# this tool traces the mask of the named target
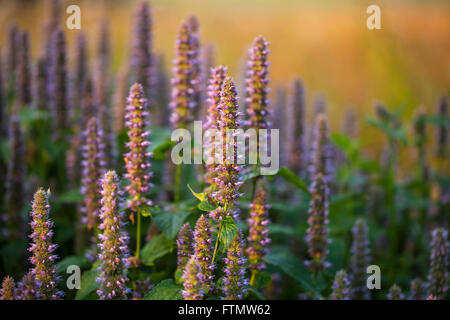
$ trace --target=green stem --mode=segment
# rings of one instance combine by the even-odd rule
[[[257,271],[253,270],[251,272],[251,276],[250,283],[249,281],[250,286],[254,286],[256,278],[256,272]]]
[[[223,222],[220,222],[219,227],[218,234],[216,242],[214,251],[212,261],[211,263],[214,263],[217,251],[221,233],[223,224],[221,223]]]
[[[136,255],[136,260],[139,260],[140,255],[141,237],[141,215],[139,211],[137,213],[137,227],[136,244],[136,252],[135,257]]]

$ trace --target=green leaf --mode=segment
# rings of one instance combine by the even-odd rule
[[[237,226],[231,216],[226,216],[226,218],[221,222],[222,228],[221,227],[219,238],[220,236],[220,241],[222,252],[226,251],[230,245],[237,231]]]
[[[58,274],[59,273],[65,273],[67,269],[70,265],[76,265],[80,267],[80,268],[84,268],[88,266],[89,265],[89,261],[83,256],[70,256],[60,261],[56,264]]]
[[[294,173],[286,167],[281,167],[283,168],[280,168],[277,174],[283,178],[287,181],[291,183],[298,188],[308,194],[310,194],[307,186],[305,182]]]
[[[264,260],[268,263],[281,269],[285,273],[301,284],[303,288],[307,291],[315,289],[311,278],[308,270],[301,261],[290,253],[286,248],[276,247],[277,248],[272,248],[269,254],[267,254]]]
[[[245,298],[252,300],[266,300],[266,299],[263,295],[263,294],[259,292],[256,288],[250,286],[248,289],[247,297]]]
[[[161,232],[169,239],[174,239],[176,236],[179,230],[185,221],[187,217],[192,213],[190,212],[176,212],[178,213],[157,211],[154,212],[153,221]]]
[[[207,200],[204,200],[198,204],[198,209],[202,210],[203,211],[212,211],[216,209],[216,207]]]
[[[144,298],[144,300],[182,300],[181,290],[181,286],[176,284],[173,279],[167,279],[158,283]]]
[[[261,175],[260,170],[258,167],[257,169],[251,170],[253,171],[246,172],[240,175],[239,180],[240,178],[240,181],[244,182],[251,179],[255,178]]]
[[[178,283],[182,283],[182,278],[181,280],[182,274],[182,270],[178,268],[177,268],[175,272],[174,279],[175,277],[175,282]]]
[[[83,273],[81,279],[80,288],[77,292],[75,298],[75,300],[82,300],[87,297],[90,293],[94,292],[95,290],[99,288],[99,283],[95,281],[97,279],[99,275],[99,271],[95,268],[92,269],[87,271]]]
[[[201,201],[203,201],[207,199],[207,197],[206,193],[197,193],[191,188],[189,184],[187,185],[189,189],[194,196]]]
[[[164,235],[158,235],[150,240],[143,248],[141,252],[142,260],[143,263],[148,266],[153,266],[155,261],[173,250],[172,241],[168,240]]]
[[[57,203],[76,203],[81,202],[84,198],[84,196],[80,193],[79,189],[75,189],[67,192],[58,197],[56,200]]]
[[[269,273],[265,271],[262,271],[257,273],[255,278],[256,280],[256,288],[260,289],[264,288],[269,285],[272,280],[272,275]]]

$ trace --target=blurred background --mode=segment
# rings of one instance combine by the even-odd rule
[[[226,65],[237,79],[241,78],[247,50],[256,35],[263,34],[270,43],[270,76],[272,80],[272,99],[277,87],[287,85],[293,77],[300,76],[306,85],[308,106],[312,105],[319,94],[327,99],[327,110],[333,132],[341,129],[346,109],[353,108],[359,121],[359,132],[367,154],[377,159],[383,150],[382,134],[376,129],[365,124],[364,119],[373,114],[374,101],[382,101],[392,110],[400,110],[402,118],[409,119],[420,109],[434,114],[439,97],[449,93],[450,73],[450,1],[389,1],[341,0],[337,1],[279,0],[152,0],[151,5],[153,10],[154,50],[165,55],[166,68],[170,71],[174,50],[174,42],[179,25],[192,12],[200,19],[201,42],[214,44],[215,50],[215,63]],[[64,8],[72,3],[81,7],[81,28],[88,33],[89,50],[94,53],[98,32],[104,18],[109,20],[113,51],[113,72],[128,64],[127,56],[131,45],[132,15],[136,1],[126,0],[64,1]],[[33,58],[42,53],[46,1],[2,1],[0,3],[0,47],[4,46],[8,28],[13,22],[30,32]],[[369,30],[366,26],[366,7],[375,3],[381,7],[381,30]],[[74,43],[77,30],[67,30],[69,45],[69,63],[73,64],[75,56]],[[416,155],[399,149],[406,170],[416,162]],[[429,143],[433,144],[434,134],[429,134]],[[60,18],[65,22],[66,15]]]

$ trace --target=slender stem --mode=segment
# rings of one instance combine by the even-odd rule
[[[180,200],[180,193],[181,175],[181,165],[177,165],[176,167],[175,186],[174,185],[175,191],[175,205],[177,208]]]
[[[141,215],[139,211],[137,213],[137,227],[136,244],[136,260],[139,260],[140,254],[141,236]]]
[[[217,251],[221,233],[223,224],[222,225],[222,220],[219,225],[218,235],[217,238],[214,251],[212,261],[211,263],[214,263]]]
[[[252,270],[251,273],[250,285],[250,286],[254,286],[256,278],[256,271],[254,270]]]

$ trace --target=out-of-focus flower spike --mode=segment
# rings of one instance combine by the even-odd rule
[[[47,92],[48,85],[47,70],[48,66],[47,66],[45,58],[39,58],[35,66],[33,76],[33,108],[40,111],[45,111],[49,110]]]
[[[193,233],[189,223],[185,223],[181,228],[178,234],[177,242],[178,252],[178,269],[183,271],[190,257],[193,253],[194,246],[193,245]]]
[[[444,157],[445,153],[448,148],[448,134],[449,130],[448,126],[447,126],[442,125],[437,128],[437,135],[436,140],[437,138],[436,152],[439,157]],[[446,96],[442,96],[439,101],[437,107],[437,112],[438,116],[442,119],[448,117],[448,101]]]
[[[3,280],[0,295],[0,300],[15,300],[15,283],[13,278],[9,276],[6,276]]]
[[[114,109],[114,130],[116,134],[120,132],[124,129],[125,125],[125,112],[126,104],[127,84],[126,73],[122,70],[116,75],[116,83],[114,91],[113,101]]]
[[[389,292],[387,295],[387,299],[390,300],[404,300],[405,298],[404,294],[403,294],[401,289],[398,285],[394,284],[389,290]]]
[[[341,270],[336,273],[332,288],[332,293],[330,297],[330,299],[335,300],[349,300],[350,298],[350,282],[348,278],[347,273],[343,270]]]
[[[17,57],[16,82],[16,88],[17,96],[22,105],[30,105],[32,100],[31,87],[30,59],[29,36],[26,31],[18,32],[17,39],[17,44],[18,48]]]
[[[430,267],[428,277],[428,294],[438,299],[445,299],[448,290],[449,268],[449,259],[450,245],[448,241],[448,231],[443,228],[437,228],[432,231],[431,238]]]
[[[6,83],[7,87],[6,88],[8,94],[15,91],[15,80],[16,70],[18,62],[18,55],[17,57],[18,47],[17,38],[19,32],[16,25],[11,25],[8,32],[5,69]]]
[[[73,115],[72,115],[74,119],[79,119],[81,115],[82,111],[82,102],[86,94],[85,90],[87,89],[86,82],[89,75],[88,68],[87,43],[86,34],[81,30],[76,37],[76,58],[74,76],[74,83],[73,102]]]
[[[368,227],[363,219],[358,219],[352,229],[353,240],[351,250],[352,255],[350,265],[350,278],[352,290],[352,299],[359,300],[366,300],[370,299],[370,292],[367,287],[366,283],[367,275],[367,268],[370,264],[371,260],[368,235]]]
[[[313,141],[312,150],[312,162],[310,166],[310,173],[311,179],[314,179],[314,176],[321,172],[325,180],[326,186],[327,184],[328,188],[332,181],[332,161],[333,151],[329,139],[329,135],[328,122],[325,114],[322,113],[317,116],[315,121]]]
[[[154,75],[155,75],[154,82],[155,109],[155,114],[154,118],[159,119],[155,125],[162,126],[169,126],[170,111],[169,107],[170,93],[170,80],[165,65],[165,60],[163,54],[159,54],[155,56],[154,70],[155,68]]]
[[[126,299],[129,291],[126,285],[128,281],[127,274],[129,253],[128,244],[129,238],[125,230],[125,219],[124,214],[120,209],[120,194],[118,177],[115,171],[108,171],[104,176],[102,180],[102,189],[101,193],[102,197],[101,204],[102,204],[100,216],[101,224],[99,225],[100,233],[98,236],[100,253],[98,257],[101,263],[98,269],[100,273],[97,281],[101,284],[97,292],[101,300],[107,300]]]
[[[410,295],[409,299],[412,300],[423,300],[425,299],[426,285],[421,279],[417,278],[413,280],[412,280],[410,284]]]
[[[201,55],[201,82],[202,83],[201,88],[201,94],[202,96],[201,101],[199,119],[205,119],[208,114],[207,112],[210,105],[208,101],[209,97],[209,90],[208,85],[209,87],[210,78],[212,74],[211,71],[215,64],[215,48],[213,44],[207,43],[203,48]]]
[[[7,118],[6,97],[4,83],[4,70],[2,61],[1,56],[2,58],[1,49],[0,51],[0,137],[2,138],[6,136],[7,136],[6,120]]]
[[[192,255],[186,265],[184,272],[182,276],[183,285],[184,289],[181,292],[183,296],[184,300],[200,300],[204,298],[205,292],[203,284],[204,275],[202,273],[201,267],[195,256],[196,255]]]
[[[225,300],[242,300],[247,290],[248,282],[246,275],[246,267],[245,267],[247,260],[244,256],[244,243],[240,231],[238,231],[230,245],[227,252],[227,257],[223,260],[225,260],[224,276],[222,280],[222,292],[223,290]]]

